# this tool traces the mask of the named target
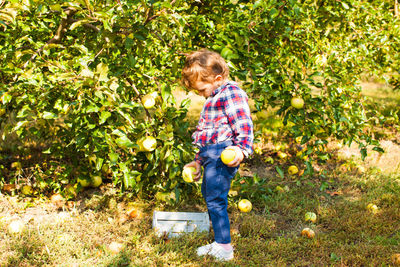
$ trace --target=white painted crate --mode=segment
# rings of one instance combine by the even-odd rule
[[[153,216],[153,222],[152,226],[158,236],[160,236],[164,234],[168,234],[168,237],[173,237],[177,236],[182,233],[188,233],[196,231],[209,231],[210,225],[209,216],[207,212],[172,212],[154,211]]]

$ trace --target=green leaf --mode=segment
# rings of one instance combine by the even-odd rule
[[[274,167],[276,168],[276,170],[282,179],[284,178],[284,171],[278,166]]]
[[[120,137],[115,140],[116,144],[122,148],[130,148],[134,147],[135,143],[134,143],[125,135],[121,137]]]
[[[277,9],[276,8],[272,8],[269,13],[269,17],[272,19],[273,19],[278,16],[279,13]]]
[[[97,66],[96,70],[96,73],[100,74],[99,75],[99,81],[105,81],[105,82],[109,80],[108,77],[108,69],[109,69],[107,65],[103,63],[99,63]]]
[[[96,170],[99,171],[101,170],[103,165],[104,159],[102,158],[97,157],[96,160]]]
[[[99,123],[100,125],[105,123],[107,119],[111,116],[111,113],[107,111],[102,111],[100,115],[100,119]]]
[[[342,1],[341,2],[341,3],[343,7],[343,8],[348,9],[349,9],[349,8],[348,4]]]
[[[119,154],[117,153],[109,153],[108,156],[109,154],[110,163],[111,161],[112,165],[116,164],[118,162]]]
[[[58,117],[57,115],[51,112],[45,111],[42,116],[43,119],[54,119]]]

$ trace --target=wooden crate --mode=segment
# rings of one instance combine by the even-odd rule
[[[172,212],[154,211],[153,216],[153,228],[156,232],[158,236],[167,235],[170,237],[174,237],[180,234],[184,233],[188,233],[196,231],[209,231],[210,225],[209,216],[207,212]]]

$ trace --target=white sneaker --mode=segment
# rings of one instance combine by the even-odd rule
[[[200,247],[197,250],[197,255],[200,256],[209,255],[214,256],[217,260],[224,261],[228,261],[233,259],[234,257],[233,249],[227,250],[226,250],[216,242],[213,242],[213,243]]]

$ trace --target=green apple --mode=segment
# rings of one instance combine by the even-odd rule
[[[298,166],[292,165],[288,168],[288,172],[290,175],[294,175],[298,173],[299,171],[297,167]]]
[[[74,197],[77,195],[77,194],[75,186],[71,184],[68,184],[65,188],[65,192],[69,193],[67,194]]]
[[[282,193],[286,192],[285,191],[283,187],[282,189],[282,187],[278,185],[279,186],[275,186],[277,187],[275,188],[277,192]]]
[[[24,229],[25,228],[25,224],[20,220],[14,220],[16,221],[12,221],[8,226],[8,232],[11,234],[17,234],[21,233]]]
[[[280,159],[284,159],[287,158],[288,155],[285,153],[280,151],[279,150],[277,154]]]
[[[252,209],[252,204],[249,200],[245,199],[243,199],[239,201],[238,206],[239,210],[243,212],[250,212]]]
[[[141,151],[145,151],[149,152],[153,151],[156,147],[157,145],[157,141],[154,137],[150,136],[143,138],[138,141],[137,143],[139,146]]]
[[[305,221],[312,221],[310,222],[315,223],[317,219],[317,215],[313,212],[306,212],[305,215]]]
[[[89,187],[90,185],[90,179],[85,178],[83,177],[79,177],[77,180],[78,183],[83,187]]]
[[[95,175],[91,177],[91,185],[94,187],[98,187],[102,184],[102,180],[101,176]]]
[[[21,189],[22,194],[26,195],[30,195],[33,194],[33,190],[31,186],[29,185],[24,185]]]
[[[304,100],[302,98],[298,97],[293,97],[291,100],[291,106],[297,109],[299,109],[303,108],[304,104]]]
[[[152,109],[150,108],[154,107],[155,103],[155,99],[154,94],[149,94],[145,95],[142,99],[142,102],[143,106],[147,109]]]
[[[194,181],[195,174],[196,172],[196,168],[194,167],[185,167],[183,170],[182,174],[183,178],[184,181],[188,183],[190,183]]]

